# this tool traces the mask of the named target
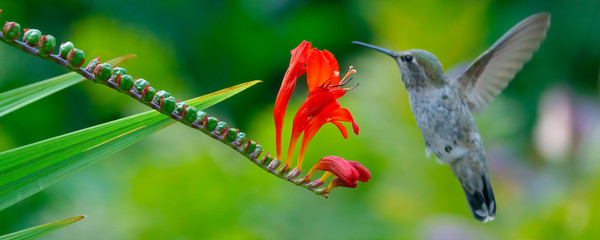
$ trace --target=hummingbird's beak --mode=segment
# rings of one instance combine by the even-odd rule
[[[353,44],[361,45],[362,46],[376,50],[386,54],[394,58],[396,57],[394,53],[390,50],[376,46],[369,44],[357,41],[352,41]]]

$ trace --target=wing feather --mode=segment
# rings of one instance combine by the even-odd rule
[[[471,111],[475,112],[483,110],[491,100],[501,92],[521,69],[526,62],[530,60],[533,54],[539,47],[541,43],[546,37],[546,33],[550,25],[550,13],[537,13],[521,21],[506,33],[474,61],[467,68],[462,74],[456,78],[456,83],[463,89]]]

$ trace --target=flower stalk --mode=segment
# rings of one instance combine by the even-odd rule
[[[51,35],[43,35],[39,30],[31,29],[24,36],[24,41],[16,40],[20,33],[20,24],[13,22],[7,22],[0,34],[1,41],[19,50],[55,63],[79,74],[92,82],[98,83],[128,95],[151,108],[164,114],[175,120],[192,128],[199,130],[210,137],[227,145],[247,158],[253,163],[262,169],[280,178],[311,191],[318,195],[327,196],[328,188],[319,188],[322,184],[315,184],[307,182],[304,177],[300,178],[300,171],[287,168],[281,165],[281,161],[266,152],[258,142],[250,139],[242,132],[235,128],[231,128],[227,123],[210,116],[204,112],[188,106],[163,90],[157,92],[146,79],[135,79],[126,73],[125,69],[105,63],[101,63],[99,58],[93,59],[84,69],[82,66],[85,60],[83,51],[74,47],[73,43],[67,42],[60,45],[58,54],[52,54],[57,41]]]

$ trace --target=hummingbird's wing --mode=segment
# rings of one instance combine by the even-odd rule
[[[539,47],[542,41],[545,39],[547,30],[550,25],[550,13],[537,13],[523,20],[513,27],[498,40],[487,50],[468,66],[464,72],[456,78],[456,82],[460,88],[465,90],[466,99],[472,112],[482,111],[491,100],[502,91],[514,77],[517,72],[521,70],[524,64],[531,59],[532,55]]]

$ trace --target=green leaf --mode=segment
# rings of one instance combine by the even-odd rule
[[[15,89],[6,92],[0,93],[0,117],[47,96],[83,81],[87,79],[75,72],[72,72],[39,82],[31,84]],[[131,58],[135,57],[135,55],[127,55],[107,61],[111,64],[119,64]]]
[[[33,227],[16,232],[0,236],[0,240],[22,240],[35,239],[64,227],[85,218],[85,216],[76,216],[78,217],[73,217],[41,225]]]
[[[42,190],[97,159],[120,150],[169,125],[176,121],[158,112],[153,110],[143,113],[49,139],[15,149],[0,153],[0,204],[0,211]],[[193,106],[200,110],[209,107],[242,91],[261,81],[251,81],[212,93],[186,102],[189,106]]]

